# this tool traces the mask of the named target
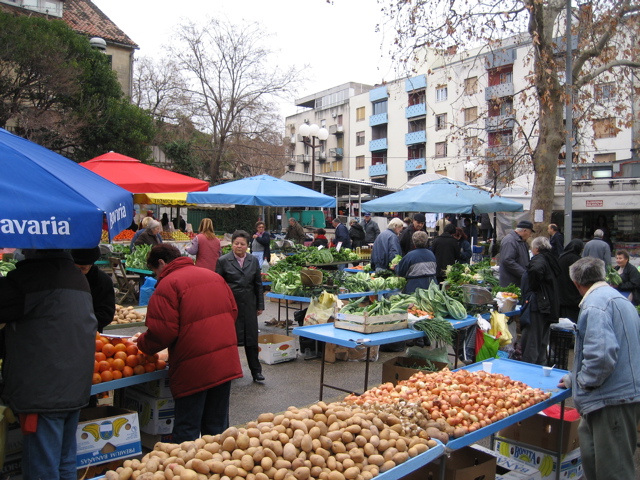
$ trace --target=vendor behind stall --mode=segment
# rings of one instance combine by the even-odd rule
[[[93,264],[100,258],[100,250],[98,246],[91,249],[72,249],[71,254],[76,266],[85,276],[89,284],[91,292],[94,312],[98,322],[98,331],[102,333],[103,329],[112,322],[115,312],[115,293],[113,280],[103,271]]]

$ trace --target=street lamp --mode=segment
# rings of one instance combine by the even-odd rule
[[[311,149],[312,153],[311,166],[312,164],[312,181],[311,188],[315,191],[315,152],[316,148],[320,147],[321,143],[316,144],[316,139],[320,141],[324,141],[328,139],[329,133],[326,128],[321,128],[316,124],[310,124],[304,123],[299,128],[299,133],[303,138],[302,143]]]

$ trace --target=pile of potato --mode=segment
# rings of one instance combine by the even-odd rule
[[[282,414],[265,413],[242,428],[231,427],[221,434],[213,436],[207,435],[193,441],[180,444],[156,443],[154,450],[139,460],[127,460],[118,470],[106,472],[106,480],[244,480],[368,480],[438,445],[436,441],[428,438],[424,431],[414,436],[407,436],[399,418],[386,414],[383,420],[372,411],[353,405],[319,402],[308,408],[291,407]]]
[[[113,320],[112,324],[123,324],[139,322],[144,322],[146,315],[143,313],[136,311],[133,306],[126,307],[116,304],[116,309]]]

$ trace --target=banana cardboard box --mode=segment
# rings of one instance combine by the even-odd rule
[[[124,396],[124,406],[129,409],[137,411],[139,416],[139,422],[141,431],[152,435],[172,433],[175,415],[174,413],[175,405],[174,401],[172,397],[158,398],[147,394],[133,388],[126,388]]]
[[[141,454],[142,450],[137,412],[109,406],[105,407],[88,408],[81,410],[80,419],[76,432],[77,448],[77,468],[105,463],[117,459],[123,459]]]
[[[556,457],[536,449],[535,447],[525,447],[513,444],[504,439],[496,440],[495,447],[495,451],[506,457],[517,459],[526,464],[534,467],[539,470],[543,480],[556,478],[557,461]],[[582,463],[580,449],[578,448],[567,453],[563,453],[561,457],[560,475],[559,479],[572,479],[577,480],[583,478]]]

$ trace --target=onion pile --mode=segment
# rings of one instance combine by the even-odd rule
[[[446,369],[438,372],[430,373],[418,372],[409,379],[400,382],[395,386],[389,382],[371,389],[359,396],[349,394],[344,402],[394,415],[400,418],[403,427],[411,434],[415,435],[421,430],[427,431],[429,437],[437,438],[446,443],[449,437],[458,438],[516,413],[549,398],[551,394],[536,388],[532,388],[522,382],[511,380],[508,376],[481,371],[473,372],[464,369],[453,372]],[[446,434],[437,436],[434,428]]]

